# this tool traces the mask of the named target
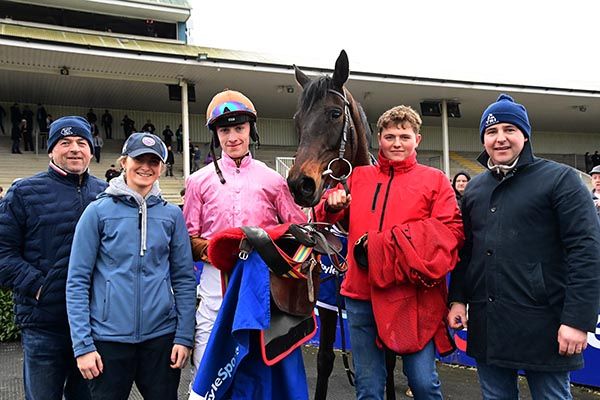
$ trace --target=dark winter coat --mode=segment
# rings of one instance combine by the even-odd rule
[[[57,331],[68,332],[65,296],[65,286],[71,246],[76,225],[84,209],[100,193],[107,187],[106,183],[86,173],[80,185],[78,175],[68,174],[51,164],[47,171],[19,181],[12,185],[0,205],[0,285],[12,289],[15,305],[15,316],[17,324],[22,327],[41,327]],[[36,292],[41,288],[39,300],[35,300]]]
[[[461,254],[461,260],[451,277],[449,301],[468,304],[469,310],[467,354],[481,362],[502,367],[546,371],[566,371],[583,367],[582,355],[567,357],[559,355],[557,336],[560,325],[564,324],[585,331],[595,331],[600,297],[600,226],[589,193],[574,170],[569,167],[534,156],[527,141],[515,169],[503,178],[489,170],[472,179],[466,189],[462,207],[466,242]],[[487,165],[487,153],[480,156],[480,163]]]

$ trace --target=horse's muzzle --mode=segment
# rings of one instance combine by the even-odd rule
[[[306,207],[310,207],[315,206],[319,202],[320,198],[319,194],[317,192],[317,186],[313,178],[305,175],[302,175],[296,178],[288,177],[287,183],[296,203],[301,206]]]

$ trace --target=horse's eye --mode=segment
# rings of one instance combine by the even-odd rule
[[[330,115],[331,119],[336,119],[340,118],[342,114],[340,110],[331,110]]]

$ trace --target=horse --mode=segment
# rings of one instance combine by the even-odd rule
[[[321,76],[314,80],[309,79],[298,67],[294,66],[296,80],[302,89],[297,111],[294,116],[295,127],[299,140],[299,144],[294,163],[288,174],[288,185],[297,204],[306,207],[312,207],[318,203],[324,188],[339,181],[345,181],[351,172],[352,167],[370,164],[369,144],[371,139],[371,131],[363,108],[344,86],[349,76],[349,64],[346,52],[342,50],[335,64],[335,69],[332,76]]]
[[[302,90],[294,120],[299,143],[294,163],[288,174],[287,182],[296,203],[305,207],[313,207],[319,202],[325,189],[340,182],[346,187],[345,182],[354,167],[372,164],[369,149],[372,133],[364,110],[345,86],[349,76],[349,63],[347,54],[343,49],[337,58],[332,76],[320,76],[313,81],[294,65],[295,77]],[[318,306],[321,323],[320,345],[317,364],[317,380],[315,400],[326,399],[327,383],[333,367],[333,342],[335,338],[336,320],[336,312]],[[395,354],[386,351],[386,367],[388,374],[386,385],[387,400],[395,400],[394,378]]]

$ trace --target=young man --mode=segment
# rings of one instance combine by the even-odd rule
[[[296,223],[305,222],[306,218],[299,207],[295,204],[283,177],[259,161],[253,159],[249,151],[250,140],[258,140],[256,125],[257,114],[251,101],[239,91],[226,90],[214,96],[207,109],[207,125],[213,134],[211,148],[220,146],[223,150],[221,159],[204,167],[190,176],[186,183],[186,199],[184,207],[184,214],[192,243],[193,261],[205,261],[204,267],[201,277],[198,291],[201,301],[196,316],[196,332],[193,362],[196,370],[199,366],[222,300],[222,288],[220,272],[207,262],[206,250],[212,236],[224,229],[243,226],[257,226],[268,228],[281,223],[290,222]]]
[[[349,226],[348,270],[341,292],[345,297],[356,376],[357,399],[383,399],[386,374],[384,347],[402,355],[404,372],[416,399],[443,399],[435,363],[435,349],[443,354],[453,350],[446,328],[446,275],[456,265],[459,248],[464,240],[461,220],[453,190],[447,177],[439,170],[418,164],[416,157],[416,149],[420,141],[421,118],[412,108],[404,106],[397,106],[385,112],[378,120],[379,153],[377,166],[357,167],[348,180],[351,196],[343,190],[334,190],[327,193],[317,209],[317,220],[333,222],[348,218]]]
[[[25,395],[28,400],[43,399],[89,399],[89,391],[77,369],[71,345],[66,310],[65,289],[67,270],[75,227],[84,209],[100,193],[106,188],[106,183],[88,174],[88,169],[92,156],[92,137],[90,124],[82,117],[63,117],[54,122],[49,129],[48,150],[51,161],[47,171],[14,183],[0,204],[0,285],[13,289],[16,322],[21,328],[24,357],[23,368]]]
[[[587,346],[587,332],[596,329],[600,296],[600,228],[590,195],[573,168],[535,157],[532,152],[530,123],[526,109],[507,95],[503,94],[482,113],[480,131],[484,151],[477,160],[489,170],[472,179],[466,189],[462,204],[466,241],[458,266],[452,274],[449,298],[451,309],[448,317],[451,328],[469,327],[467,353],[476,359],[483,399],[518,399],[518,371],[524,369],[533,399],[570,399],[569,371],[583,367],[582,352]]]

